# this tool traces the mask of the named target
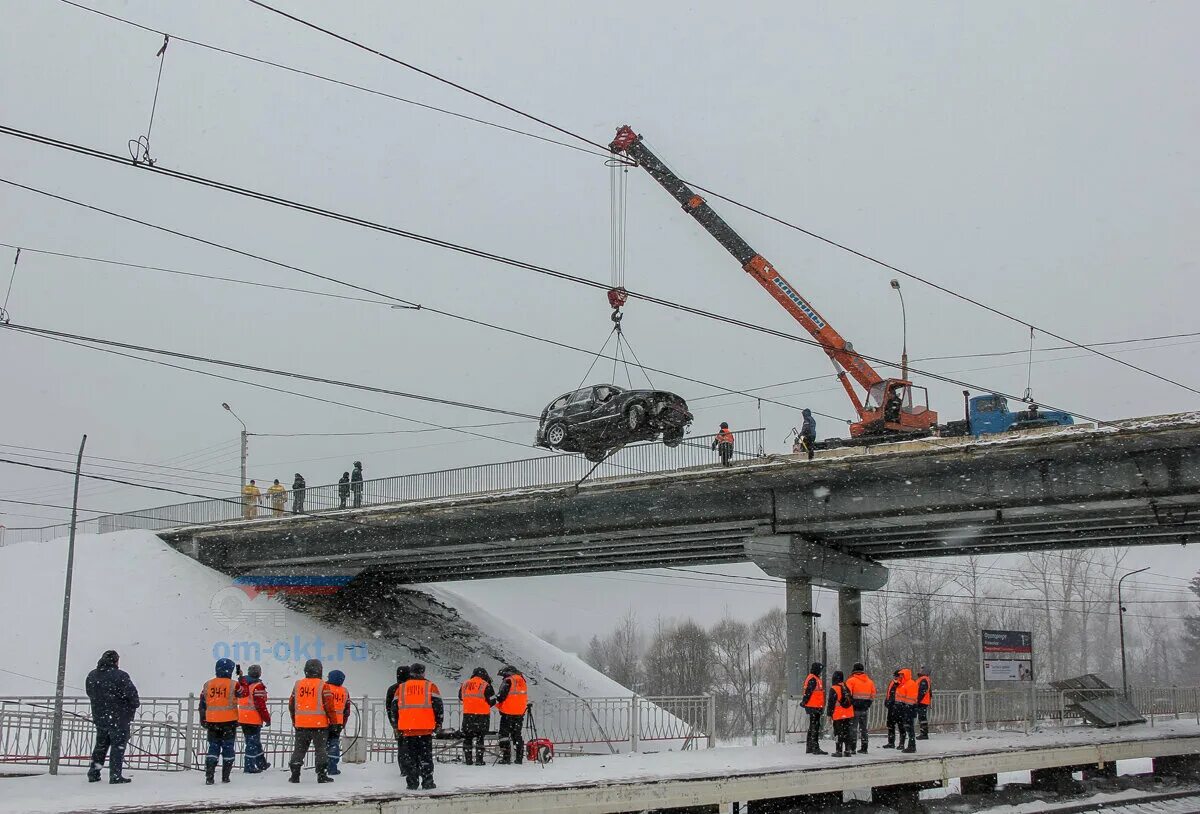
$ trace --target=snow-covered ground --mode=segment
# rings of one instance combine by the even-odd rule
[[[387,631],[371,617],[342,613],[316,599],[308,601],[325,609],[317,619],[264,594],[252,595],[233,585],[230,578],[174,551],[151,532],[132,531],[78,537],[66,680],[68,695],[84,695],[84,680],[103,650],[115,649],[143,696],[178,696],[197,691],[212,674],[214,659],[228,655],[244,665],[260,662],[267,686],[279,696],[300,676],[306,657],[321,656],[326,670],[343,669],[353,695],[379,697],[394,680],[395,666],[420,660],[430,666],[430,677],[450,696],[474,666],[484,666],[494,674],[505,661],[526,671],[534,699],[575,694],[586,697],[628,696],[632,693],[579,660],[444,588],[407,589],[392,612]],[[0,573],[5,576],[0,598],[0,651],[6,654],[0,666],[0,695],[53,695],[57,664],[66,546],[66,539],[43,543],[23,543],[0,547]]]
[[[438,794],[599,785],[695,778],[715,778],[763,774],[799,769],[863,766],[864,786],[869,784],[870,764],[917,760],[931,756],[1092,743],[1116,738],[1149,739],[1170,735],[1200,735],[1200,726],[1193,722],[1173,722],[1155,727],[1144,725],[1113,730],[1079,729],[1063,733],[1053,730],[1026,735],[1018,733],[977,733],[961,736],[939,736],[921,745],[922,752],[912,756],[884,750],[838,762],[827,756],[806,756],[799,745],[718,748],[710,750],[572,757],[541,765],[471,767],[454,764],[436,766],[437,792],[405,792],[395,764],[343,765],[343,773],[333,785],[318,786],[309,772],[299,788],[286,782],[286,772],[274,770],[259,776],[236,774],[230,786],[205,787],[200,773],[137,773],[131,786],[86,783],[81,770],[55,778],[46,776],[0,780],[0,811],[42,814],[82,811],[113,811],[142,804],[160,809],[176,805],[194,806],[219,803],[348,801],[368,795]]]

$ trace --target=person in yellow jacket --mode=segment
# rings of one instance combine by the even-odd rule
[[[258,506],[261,500],[261,493],[253,479],[242,488],[243,512],[243,517],[248,520],[256,518],[257,514]]]
[[[285,509],[287,489],[276,478],[272,485],[267,490],[274,517],[282,517]]]

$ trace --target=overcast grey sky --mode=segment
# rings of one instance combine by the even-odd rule
[[[282,7],[607,143],[617,125],[630,122],[678,173],[1079,341],[1105,341],[1200,331],[1195,312],[1200,112],[1194,39],[1200,8],[1188,2],[846,3],[328,3],[279,0]],[[609,271],[608,172],[602,159],[174,42],[167,52],[151,147],[159,163],[606,281]],[[183,350],[534,413],[584,375],[586,356],[420,312],[207,282],[24,253],[8,306],[14,322]],[[603,292],[0,136],[0,175],[426,304],[584,347],[599,347],[610,326]],[[0,335],[5,394],[1,443],[66,452],[87,432],[91,454],[202,470],[160,477],[163,484],[208,494],[231,490],[237,480],[236,422],[219,407],[228,400],[254,432],[295,433],[414,429],[415,425],[11,333]],[[147,127],[162,39],[51,0],[7,0],[0,53],[0,117],[4,124],[120,153]],[[554,133],[238,0],[188,3],[88,0],[92,6],[174,33],[550,136]],[[793,333],[798,329],[646,175],[629,176],[629,287]],[[0,242],[333,292],[331,285],[6,187],[0,189]],[[718,201],[716,208],[863,352],[898,358],[901,316],[888,271]],[[739,389],[828,374],[828,361],[817,349],[634,301],[627,309],[626,331],[644,363]],[[251,476],[329,482],[361,457],[369,477],[531,456],[529,423],[483,429],[514,444],[454,434],[252,438]],[[537,585],[537,612],[578,630],[606,625],[629,604],[668,614],[760,611],[782,596],[704,593],[702,585],[634,587],[634,578],[595,577],[470,586],[471,596],[500,606]],[[1037,400],[1105,419],[1196,409],[1196,394],[1077,351],[1038,355],[1031,379]],[[1028,331],[915,282],[904,281],[912,358],[1024,349]],[[413,418],[457,425],[500,420],[470,411],[218,371]],[[1118,347],[1120,357],[1198,387],[1196,338]],[[658,376],[695,404],[696,431],[758,424],[755,402],[738,396],[694,401],[715,391]],[[1028,371],[1021,355],[927,362],[984,387],[1022,393]],[[68,479],[0,466],[0,495],[69,503]],[[845,394],[829,378],[767,391],[786,403],[849,417]],[[88,484],[80,503],[103,510],[130,509],[173,500],[144,491]],[[65,516],[55,509],[2,506],[6,526],[40,525]],[[764,403],[762,419],[780,448],[798,410]],[[933,405],[949,418],[959,412],[959,387],[928,382]],[[1136,555],[1185,574],[1200,562],[1173,549]],[[1,249],[0,280],[7,282],[12,250]]]

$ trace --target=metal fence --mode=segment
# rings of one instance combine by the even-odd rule
[[[539,734],[554,741],[559,754],[597,752],[608,753],[709,748],[714,747],[715,703],[711,696],[648,698],[548,698],[534,704],[529,715]],[[176,771],[202,768],[207,746],[206,733],[198,718],[196,696],[143,698],[132,727],[124,764],[131,770]],[[0,697],[0,764],[46,765],[49,761],[54,699],[46,696]],[[349,762],[394,762],[397,756],[394,735],[381,698],[353,698],[351,716],[342,738],[343,757]],[[88,698],[70,697],[64,700],[62,763],[68,766],[88,766],[94,735]],[[262,743],[269,762],[278,767],[285,767],[293,742],[285,698],[268,702],[273,724],[262,729]],[[446,699],[444,729],[457,730],[461,724],[461,701]]]
[[[658,442],[639,443],[623,448],[597,466],[579,454],[551,454],[520,460],[363,480],[361,507],[399,504],[441,498],[477,495],[541,486],[560,486],[577,482],[595,467],[590,481],[612,480],[648,473],[657,473],[717,465],[717,457],[708,440],[687,437],[679,447],[669,448]],[[98,517],[79,524],[80,533],[103,533],[131,529],[155,530],[243,519],[245,510],[239,495],[229,497],[169,505]],[[336,484],[307,487],[304,493],[303,512],[319,513],[343,508]],[[67,523],[39,528],[9,529],[0,534],[0,544],[57,539],[69,533]],[[735,438],[734,461],[762,457],[765,430],[758,428],[737,431]],[[264,493],[261,506],[254,506],[255,519],[269,518],[275,513]],[[292,511],[293,494],[288,491],[283,515]],[[353,494],[347,505],[355,507]]]
[[[1018,730],[1027,732],[1034,728],[1050,726],[1061,728],[1083,724],[1083,720],[1073,700],[1081,691],[1041,688],[1034,690],[937,690],[928,712],[929,727],[934,730],[963,732],[981,729]],[[1159,719],[1195,718],[1200,724],[1200,687],[1130,688],[1128,699],[1152,726]],[[807,732],[807,714],[796,698],[781,700],[776,734],[778,742],[785,742]],[[870,710],[868,720],[871,731],[881,732],[886,730],[886,709],[878,700]],[[1121,697],[1121,689],[1087,690],[1092,697]]]

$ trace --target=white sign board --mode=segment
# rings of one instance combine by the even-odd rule
[[[1003,659],[1001,660],[984,660],[984,680],[989,681],[1033,681],[1032,664],[1031,660]]]

